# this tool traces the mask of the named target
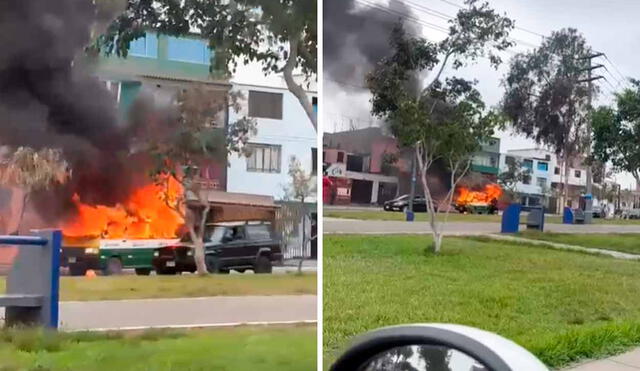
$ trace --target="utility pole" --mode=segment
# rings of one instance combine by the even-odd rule
[[[416,174],[416,168],[417,164],[415,152],[414,154],[412,150],[412,160],[411,162],[412,170],[409,199],[408,214],[405,216],[407,221],[414,221],[414,212],[413,214],[414,209],[413,207],[415,194]]]
[[[597,76],[593,77],[592,74],[593,70],[605,67],[601,64],[593,66],[591,61],[595,58],[604,56],[604,53],[596,53],[580,59],[584,60],[588,60],[588,67],[579,72],[588,72],[588,76],[587,79],[580,80],[577,82],[581,83],[585,82],[588,83],[588,104],[590,112],[592,111],[592,99],[593,81],[604,78],[604,76]],[[592,185],[593,182],[592,165],[588,164],[586,171],[586,188],[585,210],[584,224],[592,224],[593,213],[592,208],[593,204]],[[592,140],[591,142],[592,132],[592,127],[591,116],[587,121],[587,160],[590,161]]]

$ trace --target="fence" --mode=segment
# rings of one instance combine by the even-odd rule
[[[317,258],[317,245],[316,230],[317,220],[316,213],[309,213],[307,206],[300,203],[283,203],[276,213],[276,230],[283,243],[283,255],[285,259],[298,259],[303,258],[307,259],[311,258],[313,259]],[[303,247],[302,238],[302,219],[304,215],[307,218],[305,222],[306,230],[305,234],[307,242]]]

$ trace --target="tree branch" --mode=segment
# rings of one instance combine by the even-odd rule
[[[298,100],[303,107],[307,115],[311,121],[314,129],[317,133],[317,117],[313,111],[313,107],[308,96],[302,87],[302,86],[296,83],[293,77],[293,71],[297,62],[300,39],[300,35],[291,35],[289,42],[289,54],[285,65],[282,70],[285,81],[289,90]]]

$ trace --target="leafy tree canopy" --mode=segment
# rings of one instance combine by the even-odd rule
[[[538,143],[551,147],[558,155],[568,158],[584,148],[586,136],[585,129],[589,111],[588,96],[595,92],[589,90],[589,85],[580,80],[586,77],[585,69],[589,66],[587,57],[593,53],[585,39],[577,30],[569,28],[555,32],[549,37],[545,39],[540,47],[530,52],[516,55],[511,61],[509,70],[503,82],[505,92],[502,102],[502,109],[516,131],[533,139]]]
[[[594,142],[593,155],[595,159],[604,163],[611,162],[615,171],[625,171],[631,173],[636,180],[640,182],[640,130],[640,81],[631,79],[633,88],[625,90],[616,96],[615,107],[601,106],[593,112],[592,122]]]

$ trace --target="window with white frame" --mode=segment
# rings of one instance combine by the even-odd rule
[[[547,179],[543,177],[537,177],[536,182],[538,187],[543,188],[545,188],[547,184]]]
[[[271,173],[280,173],[281,169],[281,145],[257,144],[252,143],[247,145],[250,154],[247,160],[247,171]]]

